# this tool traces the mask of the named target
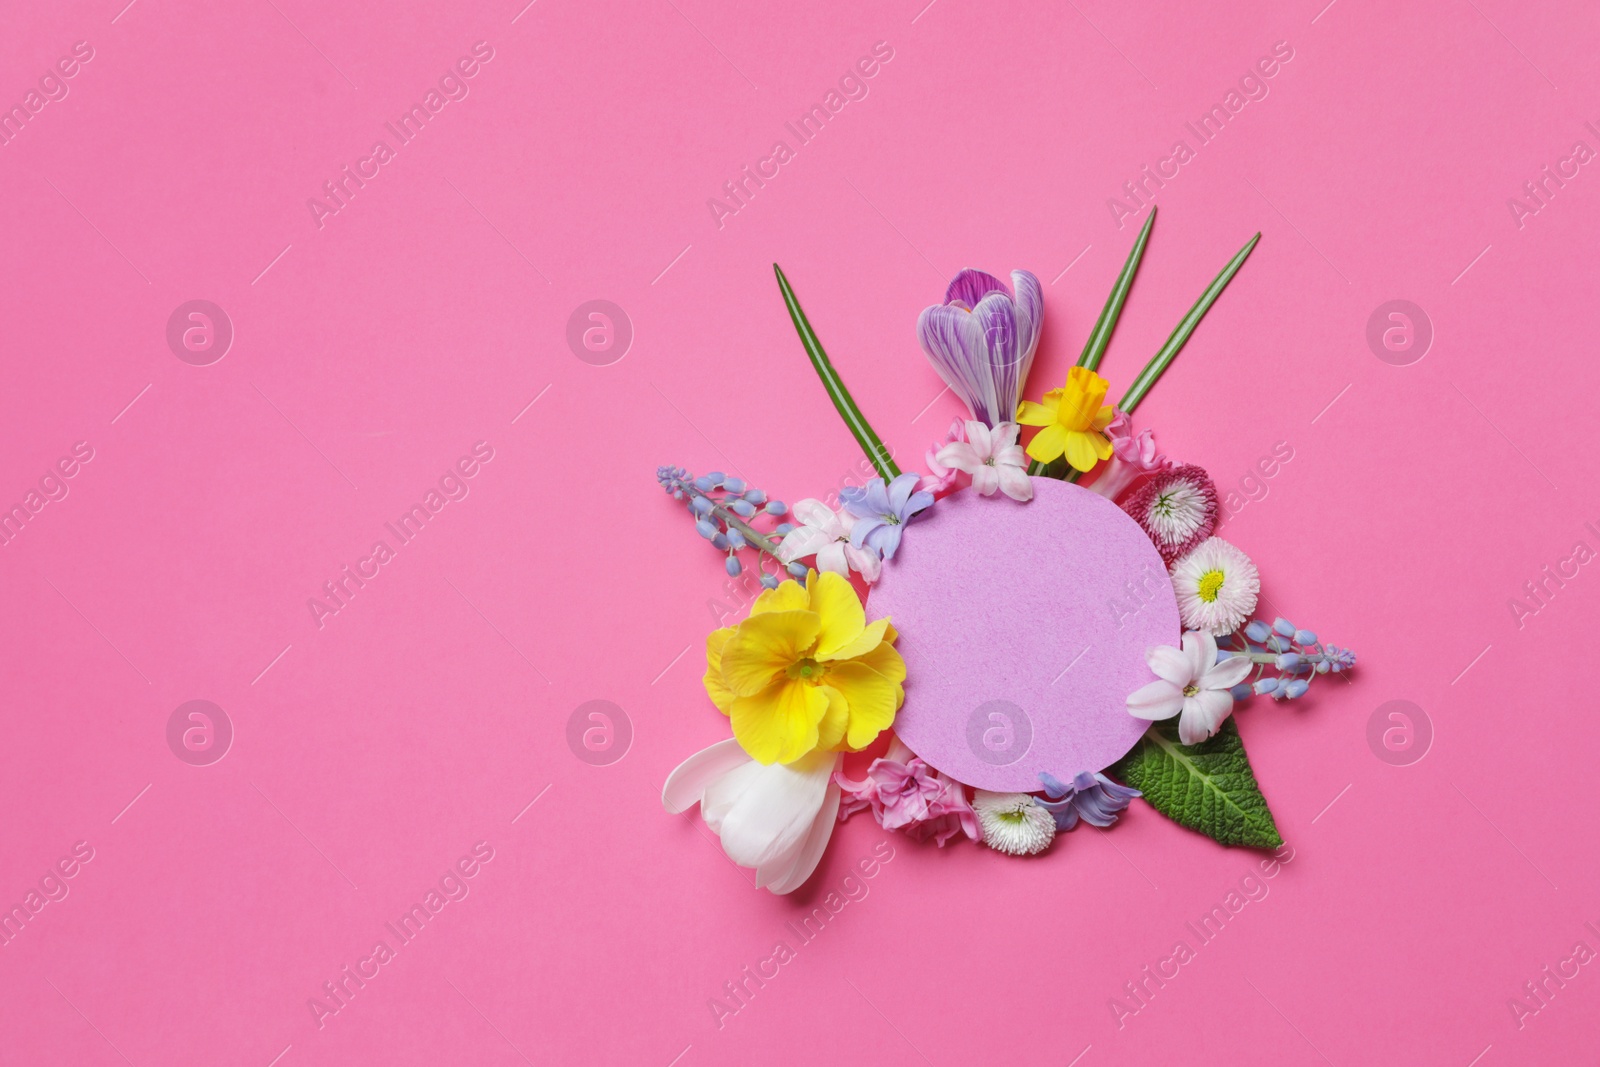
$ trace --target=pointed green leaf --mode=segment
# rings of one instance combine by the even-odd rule
[[[887,483],[901,473],[887,449],[859,410],[822,347],[798,302],[781,268],[773,265],[784,301],[807,354],[837,410],[873,465]]]
[[[1076,364],[1096,371],[1117,325],[1125,301],[1142,258],[1156,215],[1156,207],[1152,205],[1146,222],[1141,230],[1109,295],[1100,316],[1086,341],[1085,346]]]
[[[1178,739],[1177,718],[1153,724],[1134,750],[1109,769],[1112,775],[1143,793],[1144,799],[1164,815],[1223,844],[1275,849],[1283,842],[1255,778],[1235,723],[1230,717],[1216,736],[1196,746],[1183,746]]]
[[[1166,342],[1140,373],[1116,407],[1131,414],[1182,349],[1201,320],[1255,247],[1262,235],[1258,232],[1233,258],[1202,294],[1195,304],[1180,322]]]

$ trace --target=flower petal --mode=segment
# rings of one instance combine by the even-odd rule
[[[665,809],[672,814],[679,814],[698,803],[711,782],[751,760],[736,740],[730,738],[697,752],[681,763],[669,775],[663,787],[662,799]]]
[[[983,496],[991,496],[1001,485],[999,474],[995,467],[983,463],[972,472],[972,487]]]
[[[1187,653],[1171,646],[1159,645],[1146,650],[1146,659],[1153,672],[1160,678],[1180,688],[1190,683],[1196,676],[1192,669],[1192,662]]]
[[[983,271],[971,268],[967,268],[960,271],[949,283],[944,300],[944,304],[959,304],[968,309],[974,308],[989,293],[997,291],[1010,295],[1004,284],[998,278]]]
[[[706,652],[707,668],[702,680],[705,690],[719,710],[726,714],[737,695],[724,684],[722,674],[721,655],[726,642],[735,632],[735,628],[722,628],[709,633],[706,640]]]
[[[1001,463],[994,468],[998,474],[1000,488],[1010,498],[1023,502],[1030,500],[1034,494],[1032,480],[1021,465]],[[1022,450],[1016,449],[1020,456]]]
[[[796,849],[787,871],[768,881],[765,887],[775,895],[785,895],[800,887],[811,875],[820,861],[836,825],[842,790],[837,782],[830,782],[823,803],[800,846]],[[758,887],[763,883],[762,870],[758,868],[757,879]]]
[[[882,563],[880,558],[874,551],[849,545],[844,547],[844,555],[850,567],[862,575],[864,580],[869,584],[877,581],[881,574]]]
[[[1052,422],[1044,426],[1027,445],[1026,452],[1030,457],[1043,463],[1048,463],[1061,456],[1067,447],[1069,433],[1058,423]],[[1035,424],[1019,413],[1019,420],[1026,424]]]
[[[820,528],[807,525],[797,527],[784,536],[779,545],[779,559],[786,564],[816,554],[826,546],[836,542],[836,538],[830,536]]]
[[[879,672],[860,660],[838,663],[828,672],[829,683],[843,694],[849,705],[849,724],[846,740],[851,749],[858,751],[871,743],[882,731],[890,726],[903,700],[903,687],[887,675]]]
[[[1166,719],[1178,714],[1184,709],[1185,699],[1181,690],[1170,682],[1158,679],[1141,688],[1128,696],[1126,702],[1129,713],[1135,717],[1150,721]]]
[[[958,442],[942,447],[935,457],[939,463],[969,474],[974,473],[978,467],[982,465],[982,460],[973,445],[965,442]]]
[[[1039,426],[1047,426],[1057,421],[1062,389],[1055,389],[1046,393],[1041,402],[1022,401],[1019,406],[1016,422],[1022,425]]]
[[[797,581],[785,580],[776,589],[766,590],[758,595],[751,608],[751,616],[772,612],[803,611],[807,609],[808,599],[802,586]]]
[[[996,408],[994,384],[988,371],[988,349],[982,325],[975,316],[963,308],[946,305],[927,307],[919,316],[917,329],[919,342],[930,363],[945,382],[963,402],[974,419],[987,421],[986,414]]]
[[[734,735],[749,754],[761,764],[788,763],[796,760],[817,748],[820,722],[828,711],[829,698],[816,687],[801,681],[784,678],[758,693],[736,699],[731,706],[730,715]]]
[[[1207,632],[1190,630],[1184,633],[1182,639],[1183,651],[1189,662],[1189,681],[1201,679],[1216,663],[1217,646],[1214,636]]]
[[[871,652],[881,644],[889,626],[889,620],[886,618],[867,623],[854,640],[827,654],[819,652],[816,658],[820,661],[841,661],[859,658]]]
[[[810,601],[810,611],[820,619],[820,630],[816,639],[815,658],[829,659],[861,635],[865,624],[864,610],[858,597],[847,579],[837,574],[825,573],[808,575],[806,586]]]
[[[836,749],[844,737],[848,724],[848,704],[842,693],[830,685],[817,685],[816,690],[828,700],[828,706],[818,725],[818,748],[832,750]]]
[[[1214,735],[1231,712],[1234,702],[1232,696],[1225,690],[1202,690],[1193,697],[1186,698],[1179,726],[1180,739],[1184,745],[1198,744]]]
[[[1037,277],[1027,270],[1014,270],[1011,274],[1017,308],[1019,347],[1023,354],[1019,378],[1026,383],[1038,345],[1042,328],[1043,308],[1042,288]]]
[[[815,643],[821,628],[821,620],[813,611],[769,610],[746,618],[723,645],[721,657],[723,680],[730,690],[742,697],[760,692],[809,651]],[[783,584],[774,593],[783,592]]]
[[[836,538],[843,532],[838,528],[839,520],[835,512],[821,501],[813,498],[808,498],[796,502],[790,509],[790,514],[793,519],[805,526],[813,527],[830,536]]]
[[[1203,689],[1227,689],[1245,680],[1254,667],[1250,660],[1237,656],[1213,665],[1198,681]]]
[[[721,822],[720,836],[724,850],[738,865],[758,869],[771,860],[789,851],[807,835],[823,804],[838,756],[830,752],[815,752],[791,765],[774,765],[761,768]]]
[[[848,545],[834,540],[817,553],[815,558],[816,570],[820,572],[830,572],[847,578],[849,573],[848,552]]]

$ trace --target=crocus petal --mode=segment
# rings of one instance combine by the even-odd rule
[[[711,782],[737,767],[750,762],[750,758],[739,745],[736,739],[729,738],[698,752],[681,763],[669,775],[663,787],[662,799],[665,809],[672,814],[678,814],[699,803],[706,789]]]
[[[944,304],[959,304],[969,309],[976,307],[985,296],[992,292],[1007,292],[1004,283],[994,276],[977,269],[967,268],[960,271],[949,283],[944,300]]]
[[[1185,699],[1179,726],[1180,739],[1184,745],[1195,745],[1214,735],[1231,712],[1234,700],[1226,690],[1202,690],[1194,696]]]
[[[818,751],[788,765],[780,764],[762,767],[722,821],[720,835],[724,851],[740,866],[757,868],[788,851],[805,837],[821,809],[838,757],[835,753]]]
[[[822,807],[812,823],[787,872],[769,883],[766,888],[775,895],[785,895],[799,888],[814,872],[831,838],[836,822],[842,791],[836,782],[830,782]],[[762,875],[758,869],[758,886]]]
[[[764,768],[762,764],[753,760],[748,760],[727,771],[707,784],[701,798],[701,817],[712,831],[720,834],[723,820],[758,778]]]
[[[1146,659],[1152,671],[1160,678],[1181,689],[1192,681],[1196,676],[1193,670],[1191,658],[1184,652],[1167,645],[1152,646],[1146,653]]]
[[[954,306],[934,306],[924,309],[918,320],[918,340],[925,354],[938,374],[966,406],[973,418],[981,419],[996,406],[994,387],[987,370],[988,356],[982,325],[969,311]]]
[[[1184,710],[1185,699],[1180,688],[1164,680],[1158,680],[1148,684],[1128,696],[1126,701],[1129,713],[1135,717],[1149,721],[1168,719]]]
[[[1042,288],[1037,277],[1027,270],[1015,270],[1011,273],[1017,308],[1019,346],[1023,354],[1020,370],[1019,380],[1023,382],[1027,380],[1038,345],[1042,327],[1043,311]]]
[[[971,316],[981,324],[986,345],[987,375],[992,383],[993,407],[977,414],[986,422],[991,424],[1014,419],[1022,384],[1021,371],[1023,353],[1020,348],[1016,306],[1007,292],[988,293],[973,309]]]

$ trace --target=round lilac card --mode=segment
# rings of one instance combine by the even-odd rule
[[[1041,771],[1067,782],[1079,771],[1099,771],[1130,751],[1148,725],[1127,713],[1125,697],[1154,678],[1144,656],[1150,645],[1180,643],[1180,619],[1170,580],[1156,548],[1134,521],[1112,502],[1077,485],[1050,478],[1033,478],[1034,498],[1026,504],[965,489],[939,501],[908,528],[894,560],[887,562],[866,606],[869,619],[891,616],[907,666],[906,699],[893,728],[926,763],[967,784],[994,791],[1039,791]]]

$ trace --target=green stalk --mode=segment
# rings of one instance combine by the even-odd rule
[[[1077,365],[1096,372],[1118,322],[1141,260],[1156,216],[1156,207],[1152,205],[1149,215],[1126,259],[1110,293],[1077,361]],[[1058,464],[1047,465],[1033,459],[1028,466],[1028,474],[1059,477],[1075,483],[1082,474],[1071,468],[1065,475],[1053,470]]]
[[[901,473],[888,451],[854,402],[847,388],[837,374],[808,321],[780,267],[774,263],[774,269],[783,298],[808,356],[837,410],[873,465],[886,482],[891,481]]]
[[[1119,410],[1130,413],[1134,410],[1180,352],[1201,320],[1259,241],[1261,235],[1259,231],[1233,258],[1202,294],[1195,304],[1180,322],[1166,342],[1140,373],[1117,406]]]
[[[1148,217],[1131,250],[1097,321],[1076,364],[1092,371],[1096,371],[1117,325],[1125,301],[1142,258],[1156,215],[1156,207],[1152,205]]]

